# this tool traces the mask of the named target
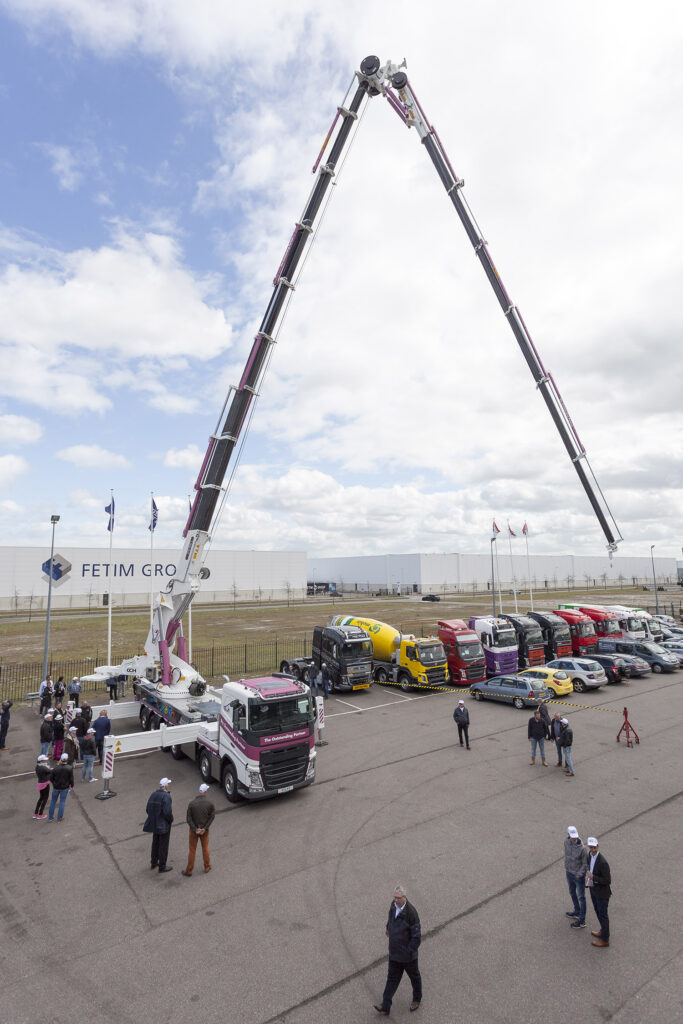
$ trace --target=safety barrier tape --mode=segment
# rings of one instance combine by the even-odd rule
[[[622,712],[615,709],[603,707],[579,704],[575,702],[563,701],[556,698],[552,698],[544,702],[584,710],[602,711],[604,712],[622,714]],[[472,694],[470,687],[451,687],[443,685],[441,686],[422,684],[415,684],[410,687],[417,690],[430,690],[449,693]],[[403,688],[401,683],[388,680],[377,685],[383,686],[391,686]]]

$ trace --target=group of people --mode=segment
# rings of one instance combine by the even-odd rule
[[[63,819],[66,799],[74,784],[73,765],[81,761],[81,782],[97,782],[97,777],[93,773],[96,755],[102,765],[104,740],[111,730],[111,723],[104,708],[92,724],[93,710],[86,701],[82,707],[75,707],[70,726],[66,728],[66,713],[59,704],[44,715],[40,728],[40,751],[35,768],[38,796],[33,818],[53,820],[56,805],[59,800],[58,821]],[[52,785],[52,798],[48,815],[45,810],[50,791]],[[49,768],[50,747],[55,767]]]
[[[548,740],[555,743],[557,755],[556,766],[563,769],[567,777],[574,777],[574,768],[572,758],[573,730],[570,726],[567,718],[562,716],[557,712],[551,720],[545,704],[541,704],[535,710],[528,723],[528,736],[531,746],[531,754],[530,765],[535,765],[537,749],[540,754],[542,766],[548,766],[545,754],[545,741]]]
[[[52,707],[53,699],[59,707],[68,693],[68,700],[73,701],[75,706],[79,706],[82,683],[75,675],[68,685],[64,683],[64,677],[60,675],[55,684],[52,680],[51,675],[48,673],[40,685],[38,691],[40,700],[39,713],[43,714]]]
[[[151,794],[146,805],[147,818],[143,826],[143,831],[152,834],[152,840],[150,866],[152,870],[157,869],[159,873],[165,873],[174,869],[167,864],[171,827],[173,822],[172,799],[169,789],[173,781],[165,776],[160,780],[158,789]],[[211,787],[203,782],[199,787],[199,795],[189,802],[186,813],[186,819],[189,829],[189,845],[187,865],[180,873],[186,877],[191,877],[194,869],[197,844],[201,844],[204,869],[205,874],[211,870],[209,843],[209,831],[215,816],[215,805],[206,795]]]

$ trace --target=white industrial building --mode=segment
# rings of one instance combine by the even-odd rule
[[[441,554],[393,554],[368,556],[308,557],[309,590],[315,584],[316,590],[331,589],[341,592],[402,593],[437,593],[468,592],[490,589],[492,575],[491,554],[453,553]],[[610,564],[609,556],[531,555],[527,561],[524,545],[513,544],[512,560],[505,544],[499,541],[493,547],[500,547],[500,553],[493,558],[497,589],[499,579],[504,589],[508,589],[514,584],[521,589],[527,587],[530,575],[533,588],[539,590],[566,586],[635,585],[653,586],[652,562],[649,557],[615,556]],[[658,584],[676,583],[678,578],[676,558],[656,557],[654,563]]]
[[[151,559],[149,549],[113,549],[110,565],[109,548],[78,548],[63,546],[55,549],[53,565],[52,606],[57,609],[99,607],[106,603],[111,578],[112,605],[117,607],[149,604],[150,592],[162,590],[175,571],[176,548],[155,550]],[[197,596],[197,602],[205,603],[244,600],[268,601],[303,597],[306,593],[306,553],[283,551],[234,551],[210,549],[206,562],[210,575]],[[45,609],[47,600],[50,549],[41,547],[0,547],[0,609],[13,611]]]

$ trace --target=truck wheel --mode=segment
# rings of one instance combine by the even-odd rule
[[[387,680],[387,672],[381,668],[376,671],[376,680],[381,683],[385,683]]]
[[[211,759],[210,755],[206,750],[202,749],[199,754],[198,761],[198,766],[200,774],[204,782],[208,784],[212,779]]]
[[[174,744],[168,748],[174,760],[179,761],[185,759],[186,756],[182,749],[180,745]]]
[[[280,664],[279,671],[282,673],[288,673],[289,671],[289,662],[285,660],[283,660]]]
[[[405,674],[399,677],[399,683],[401,688],[403,692],[408,692],[412,689],[411,682],[411,678]]]
[[[518,709],[523,709],[524,707],[524,703],[523,699],[522,699],[518,697],[514,698],[513,703],[514,707]]]
[[[240,798],[237,788],[237,780],[234,768],[231,763],[227,762],[223,767],[221,781],[224,792],[229,802],[234,803],[239,802]]]
[[[662,672],[662,666],[658,663],[655,662],[652,667],[653,668],[653,672],[660,673]]]
[[[575,692],[581,693],[585,691],[585,686],[583,680],[579,678],[577,678],[572,681],[573,683],[573,688]]]
[[[152,715],[147,707],[143,706],[140,710],[139,716],[140,722],[140,726],[143,731],[149,731],[151,727],[151,719]]]

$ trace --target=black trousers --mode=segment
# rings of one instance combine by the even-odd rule
[[[608,911],[609,897],[605,898],[597,897],[594,893],[593,888],[589,887],[590,894],[592,903],[601,928],[601,938],[606,941],[609,941],[610,935],[610,931]]]
[[[466,744],[469,748],[469,737],[468,732],[469,726],[466,724],[456,723],[458,730],[458,734],[460,745],[463,745],[463,736],[464,734]]]
[[[153,833],[151,853],[151,866],[162,868],[166,866],[168,854],[170,838],[170,831],[165,833]]]
[[[50,795],[50,786],[49,784],[41,790],[40,790],[37,803],[34,812],[36,815],[44,813],[44,810]]]
[[[382,999],[382,1006],[387,1012],[391,1008],[393,997],[405,972],[411,980],[413,1001],[420,1002],[422,998],[422,982],[417,957],[408,963],[389,960],[387,979]]]

